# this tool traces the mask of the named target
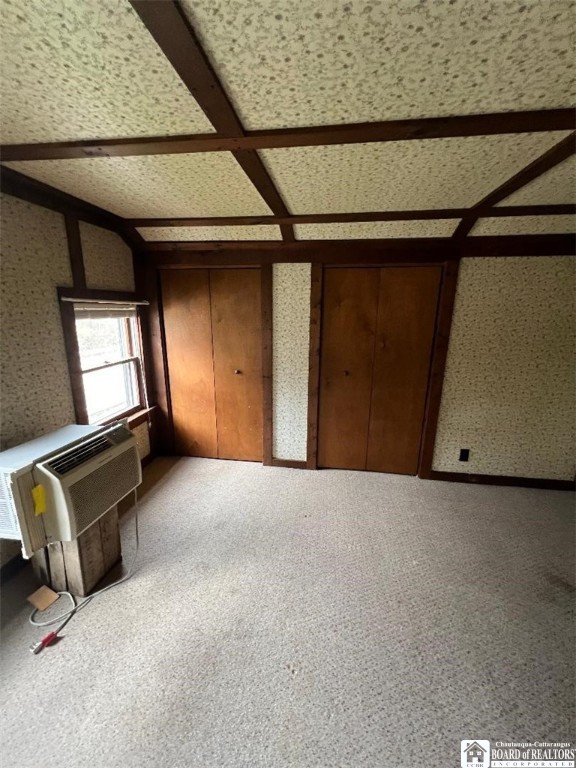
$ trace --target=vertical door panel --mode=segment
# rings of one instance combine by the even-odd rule
[[[219,458],[251,460],[262,460],[262,388],[260,271],[252,269],[223,270],[210,270],[210,289],[211,293],[215,391]]]
[[[178,270],[162,271],[162,294],[171,400],[175,438],[175,449],[177,454],[217,458],[216,414],[215,407],[210,298],[208,270]]]
[[[325,269],[324,278],[318,434],[318,465],[326,467],[356,469],[364,469],[366,465],[374,346],[380,272],[376,269]]]
[[[368,450],[367,470],[416,475],[417,469],[435,324],[437,298],[441,271],[441,267],[404,267],[400,268],[381,268],[380,273],[380,286]]]

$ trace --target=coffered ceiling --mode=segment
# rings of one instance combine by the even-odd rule
[[[524,0],[325,0],[305,4],[297,0],[171,0],[2,0],[1,125],[5,167],[125,218],[145,241],[185,241],[411,238],[573,232],[576,168],[573,145],[559,146],[575,126],[568,109],[574,102],[573,38],[576,22],[570,0],[531,2]],[[490,217],[491,206],[505,207],[504,216]],[[264,224],[249,217],[267,217]]]

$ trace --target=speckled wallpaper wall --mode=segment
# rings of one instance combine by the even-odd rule
[[[134,291],[134,277],[131,250],[117,233],[80,221],[81,240],[87,287],[119,291]]]
[[[307,446],[307,422],[310,300],[311,264],[275,264],[273,271],[273,458],[305,461]]]
[[[576,260],[570,257],[466,258],[461,263],[433,466],[436,470],[571,480],[575,473],[575,322],[574,299]],[[470,448],[469,463],[458,461],[459,448]]]
[[[0,307],[2,360],[0,383],[1,449],[7,448],[74,421],[74,414],[56,287],[72,285],[64,220],[62,214],[4,195],[1,202],[1,254]]]
[[[56,292],[56,286],[72,286],[72,281],[63,215],[4,194],[1,199],[0,340],[2,358],[0,370],[0,451],[46,433],[75,420],[61,321]],[[130,253],[119,236],[89,225],[82,225],[82,238],[90,287],[120,290],[133,289],[133,277]],[[0,564],[16,554],[19,547],[10,542],[1,542],[0,547]],[[148,435],[140,427],[137,438],[142,457],[149,451]]]

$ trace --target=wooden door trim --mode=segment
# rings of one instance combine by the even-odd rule
[[[262,264],[260,268],[261,274],[261,300],[262,322],[262,388],[263,422],[263,458],[262,462],[264,466],[273,466],[272,450],[273,440],[273,268],[272,264]]]
[[[450,261],[444,264],[439,294],[432,356],[428,384],[428,388],[421,443],[418,473],[418,477],[422,479],[433,479],[432,466],[444,380],[450,333],[452,322],[459,268],[459,261]]]
[[[324,264],[316,262],[311,265],[310,323],[309,346],[308,410],[307,423],[307,452],[306,469],[318,469],[318,447],[319,394],[320,380],[321,328],[323,305],[323,276]]]

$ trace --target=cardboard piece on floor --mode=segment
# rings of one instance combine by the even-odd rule
[[[29,596],[27,599],[37,610],[44,611],[58,599],[59,595],[47,586],[42,586]]]

